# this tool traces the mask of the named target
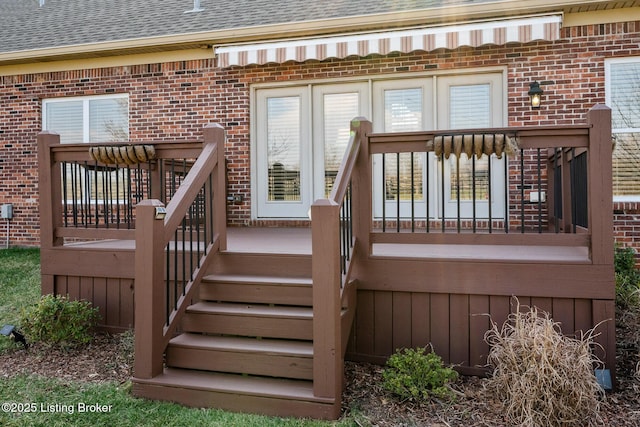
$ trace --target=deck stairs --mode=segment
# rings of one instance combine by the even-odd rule
[[[209,273],[199,287],[199,300],[188,307],[182,320],[180,334],[171,339],[165,354],[165,368],[163,374],[147,380],[137,379],[134,386],[136,395],[153,399],[168,400],[195,407],[214,407],[233,411],[258,413],[267,415],[324,418],[335,418],[337,402],[332,399],[315,397],[313,390],[313,328],[311,256],[300,254],[267,254],[222,252],[216,255]],[[343,309],[343,316],[347,317],[348,311]]]

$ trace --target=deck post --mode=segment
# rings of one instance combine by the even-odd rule
[[[612,183],[612,149],[611,112],[610,108],[601,104],[597,104],[588,113],[588,122],[591,126],[589,134],[588,169],[588,209],[589,227],[592,239],[592,260],[593,264],[613,265],[613,206]]]
[[[227,220],[226,211],[226,175],[225,152],[225,131],[223,127],[216,123],[206,125],[203,131],[204,135],[204,144],[217,144],[217,164],[214,170],[213,177],[213,195],[214,199],[213,203],[214,233],[218,233],[219,237],[220,251],[226,250],[227,244],[227,237],[226,224]]]
[[[340,237],[338,232],[339,226],[339,205],[331,200],[323,199],[317,201],[311,206],[312,226],[313,333],[313,387],[315,396],[339,399],[342,389],[343,365],[341,348],[340,257]]]
[[[589,227],[591,235],[591,256],[593,265],[600,265],[610,270],[611,284],[607,287],[610,294],[610,300],[592,300],[593,324],[603,323],[595,330],[598,334],[595,339],[602,347],[603,351],[598,355],[610,371],[615,385],[615,355],[616,351],[615,338],[615,307],[614,258],[613,216],[611,109],[605,105],[597,104],[588,113],[588,122],[591,126],[589,134],[588,169],[588,211]]]
[[[164,277],[164,217],[156,214],[156,208],[163,208],[164,204],[157,200],[144,200],[136,206],[137,219],[135,232],[136,240],[135,263],[135,348],[134,377],[148,379],[161,374],[163,370],[163,328],[165,323],[164,314],[164,295],[163,291]]]
[[[39,174],[38,178],[39,192],[40,239],[41,248],[46,249],[63,244],[63,238],[55,236],[55,230],[62,225],[62,213],[61,208],[62,197],[61,168],[60,163],[54,161],[51,151],[51,146],[60,145],[60,134],[44,131],[37,135],[39,166]]]
[[[44,131],[37,134],[37,139],[39,166],[38,180],[39,196],[40,248],[44,250],[63,245],[65,239],[55,236],[56,228],[62,226],[62,209],[61,205],[62,197],[61,168],[60,164],[54,161],[51,151],[52,146],[60,145],[60,134]],[[55,294],[55,275],[41,274],[41,295]]]
[[[354,223],[353,229],[358,247],[357,253],[366,258],[371,252],[370,234],[372,226],[372,169],[370,156],[369,137],[372,131],[372,123],[363,117],[356,117],[351,122],[351,130],[357,132],[357,136],[360,140],[360,146],[352,180]]]

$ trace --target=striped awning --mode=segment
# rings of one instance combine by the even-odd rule
[[[441,48],[454,49],[463,46],[476,47],[489,44],[500,45],[512,42],[523,43],[538,40],[552,41],[559,39],[562,20],[562,15],[546,15],[540,16],[452,25],[398,31],[336,36],[321,38],[292,40],[216,47],[215,51],[218,58],[218,66],[225,67],[237,65],[242,66],[252,64],[281,63],[289,61],[323,60],[329,58],[344,58],[351,55],[364,56],[375,54],[385,55],[394,52],[430,51]]]

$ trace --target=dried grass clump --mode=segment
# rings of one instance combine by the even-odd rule
[[[553,321],[547,313],[539,312],[535,307],[522,312],[518,301],[516,312],[512,313],[500,329],[494,322],[484,338],[492,346],[487,361],[494,369],[493,374],[486,385],[504,405],[505,414],[510,424],[525,426],[591,426],[600,423],[599,411],[600,400],[605,396],[594,375],[594,363],[602,365],[590,350],[593,340],[593,330],[578,339],[563,336],[558,323]]]

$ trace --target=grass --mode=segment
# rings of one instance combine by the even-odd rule
[[[7,249],[0,251],[0,327],[5,324],[17,325],[20,317],[20,313],[22,309],[38,300],[40,293],[40,254],[38,249]],[[0,352],[14,346],[12,342],[0,336]]]
[[[22,411],[0,410],[0,425],[13,427],[32,426],[52,427],[65,426],[132,426],[244,426],[335,427],[356,426],[354,418],[347,418],[337,422],[271,417],[233,413],[220,410],[188,408],[177,404],[139,399],[130,394],[130,384],[104,383],[87,383],[35,376],[20,375],[12,378],[3,378],[0,382],[0,404],[11,403],[26,405]],[[38,249],[9,249],[0,251],[0,326],[6,323],[17,324],[21,309],[36,302],[40,295],[40,257]],[[84,406],[97,405],[111,407],[107,412],[80,412]],[[0,337],[0,354],[15,346],[10,340]]]

